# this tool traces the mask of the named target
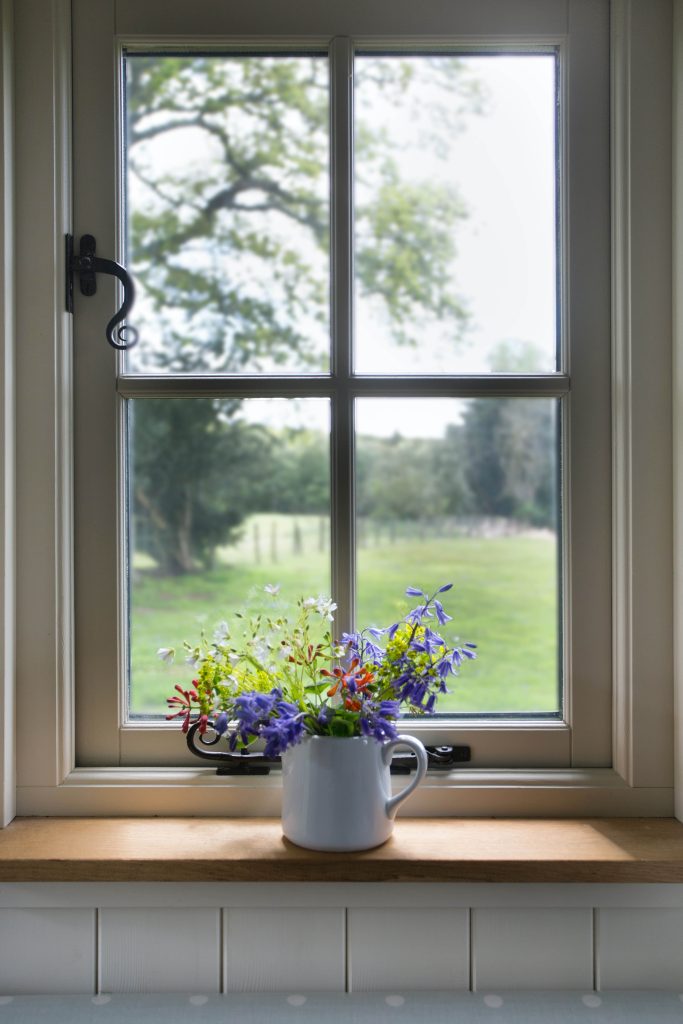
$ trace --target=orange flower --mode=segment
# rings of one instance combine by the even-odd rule
[[[366,667],[360,667],[359,659],[354,659],[346,671],[338,667],[330,671],[323,669],[321,675],[336,679],[326,694],[331,697],[336,695],[340,689],[349,690],[353,693],[365,690],[374,680],[374,674]],[[360,710],[361,703],[352,697],[346,697],[345,702],[346,707],[351,710]]]

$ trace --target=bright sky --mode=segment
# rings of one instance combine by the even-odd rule
[[[415,130],[413,120],[385,105],[380,121],[402,146],[401,172],[403,180],[452,185],[462,200],[468,216],[457,223],[457,258],[452,268],[457,291],[471,314],[465,345],[449,345],[450,356],[435,349],[428,332],[418,352],[391,346],[385,326],[361,304],[357,311],[358,368],[362,372],[385,372],[391,365],[399,372],[486,372],[491,369],[491,352],[501,341],[515,339],[534,343],[544,356],[540,370],[554,371],[555,323],[555,105],[554,58],[546,55],[526,56],[481,56],[462,59],[474,78],[483,84],[485,112],[464,117],[464,130],[451,141],[447,159],[432,159]],[[434,103],[444,102],[444,93],[434,90]]]

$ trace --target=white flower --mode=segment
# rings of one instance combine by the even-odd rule
[[[228,687],[226,688],[235,689],[238,685],[238,681],[234,675],[228,675],[225,679],[221,680],[218,685]]]
[[[330,621],[334,621],[332,613],[338,606],[329,598],[323,595],[317,597],[312,597],[306,598],[303,602],[303,608],[315,609],[321,617],[326,618]]]
[[[270,649],[265,639],[261,637],[257,637],[253,645],[254,656],[261,662],[265,662],[270,654]]]
[[[171,648],[162,648],[164,647],[158,649],[157,656],[163,661],[167,663],[173,662],[175,655],[175,649]]]
[[[333,612],[337,609],[337,605],[332,600],[321,595],[317,600],[315,605],[316,609],[322,618],[327,618],[331,623],[334,619]]]
[[[215,643],[220,644],[230,637],[228,624],[224,619],[217,626],[213,634],[213,639]]]
[[[264,591],[274,597],[278,594],[281,588],[281,584],[266,584],[264,587]]]
[[[189,665],[194,669],[197,669],[201,663],[201,658],[194,654],[190,654],[185,658],[185,662]]]

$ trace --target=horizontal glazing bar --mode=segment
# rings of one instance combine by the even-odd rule
[[[407,377],[373,376],[353,377],[343,380],[334,376],[279,376],[177,375],[125,374],[118,377],[117,393],[124,398],[159,397],[235,397],[242,398],[265,397],[334,397],[341,390],[353,397],[432,397],[525,396],[560,397],[570,392],[570,377],[564,374],[522,375],[450,375]]]

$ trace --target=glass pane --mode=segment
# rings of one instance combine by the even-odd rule
[[[127,358],[128,371],[176,373],[232,373],[325,371],[329,362],[329,270],[328,65],[323,56],[129,55],[126,60],[126,216],[129,264],[139,292],[131,320],[139,330],[140,342]]]
[[[164,714],[165,700],[176,682],[189,683],[180,657],[175,667],[161,663],[157,650],[170,646],[181,652],[183,641],[197,642],[202,626],[209,632],[235,611],[260,602],[266,584],[281,584],[280,607],[302,595],[330,594],[329,518],[330,514],[329,411],[327,400],[248,399],[244,400],[181,399],[137,399],[129,402],[129,524],[130,713],[135,714]]]
[[[445,637],[478,644],[478,659],[465,665],[460,676],[448,684],[452,692],[440,701],[438,712],[556,712],[560,709],[559,513],[557,460],[559,408],[556,399],[479,398],[468,400],[369,399],[357,401],[357,618],[360,625],[388,626],[412,607],[403,592],[411,585],[431,594],[444,583],[454,583],[443,602],[453,621],[444,626]]]
[[[355,283],[357,332],[356,367],[360,373],[458,373],[555,371],[557,363],[556,62],[554,54],[458,56],[361,56],[356,60],[355,95]]]

